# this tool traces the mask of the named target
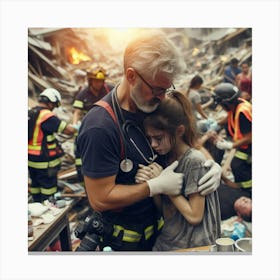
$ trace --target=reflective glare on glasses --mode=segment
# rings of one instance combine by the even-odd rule
[[[175,86],[172,84],[171,83],[171,87],[166,89],[165,88],[157,87],[153,87],[137,72],[134,68],[134,70],[143,82],[151,89],[152,93],[155,97],[162,95],[170,91],[175,90]]]

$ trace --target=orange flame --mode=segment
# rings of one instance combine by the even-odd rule
[[[74,64],[78,64],[83,61],[90,61],[91,59],[90,57],[83,53],[79,51],[74,47],[70,47],[68,53],[69,51],[69,59],[70,63]]]

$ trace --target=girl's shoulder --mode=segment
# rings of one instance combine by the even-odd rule
[[[192,166],[203,166],[204,162],[205,164],[206,159],[203,153],[197,149],[193,148],[189,148],[191,149],[188,149],[179,162],[179,165],[187,166],[185,165]]]

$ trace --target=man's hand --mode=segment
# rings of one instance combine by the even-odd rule
[[[161,193],[169,195],[176,195],[180,194],[183,182],[183,178],[184,174],[180,173],[175,173],[174,170],[178,165],[178,161],[174,161],[171,165],[164,169],[158,177],[148,180],[147,182],[150,189],[150,196],[153,196]]]
[[[206,195],[213,192],[214,191],[219,187],[221,179],[222,169],[220,165],[214,161],[212,160],[207,160],[204,165],[206,167],[210,167],[210,170],[199,180],[198,185],[199,183],[198,192],[202,195]]]
[[[221,150],[229,150],[233,148],[233,144],[234,143],[223,140],[221,140],[216,143],[216,147]]]
[[[160,165],[154,162],[154,163],[151,164],[147,166],[140,164],[139,163],[139,168],[135,177],[135,182],[137,183],[141,183],[149,180],[158,176],[159,176],[163,169]]]

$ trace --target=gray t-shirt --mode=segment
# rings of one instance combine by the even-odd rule
[[[165,222],[161,233],[157,239],[152,251],[168,251],[180,249],[214,244],[215,240],[221,236],[221,220],[220,207],[217,190],[206,196],[205,196],[205,207],[204,216],[201,222],[197,225],[190,224],[177,209],[169,199],[168,196],[162,195],[162,208]],[[188,200],[188,194],[197,193],[198,183],[199,179],[205,174],[207,170],[203,165],[205,161],[204,155],[198,150],[190,148],[181,159],[177,168],[176,167],[176,172],[180,172],[185,174],[183,187],[185,196]]]
[[[200,94],[197,90],[191,89],[188,95],[189,100],[191,101],[193,113],[196,117],[197,119],[197,115],[196,104],[197,104],[201,103],[201,98]]]

